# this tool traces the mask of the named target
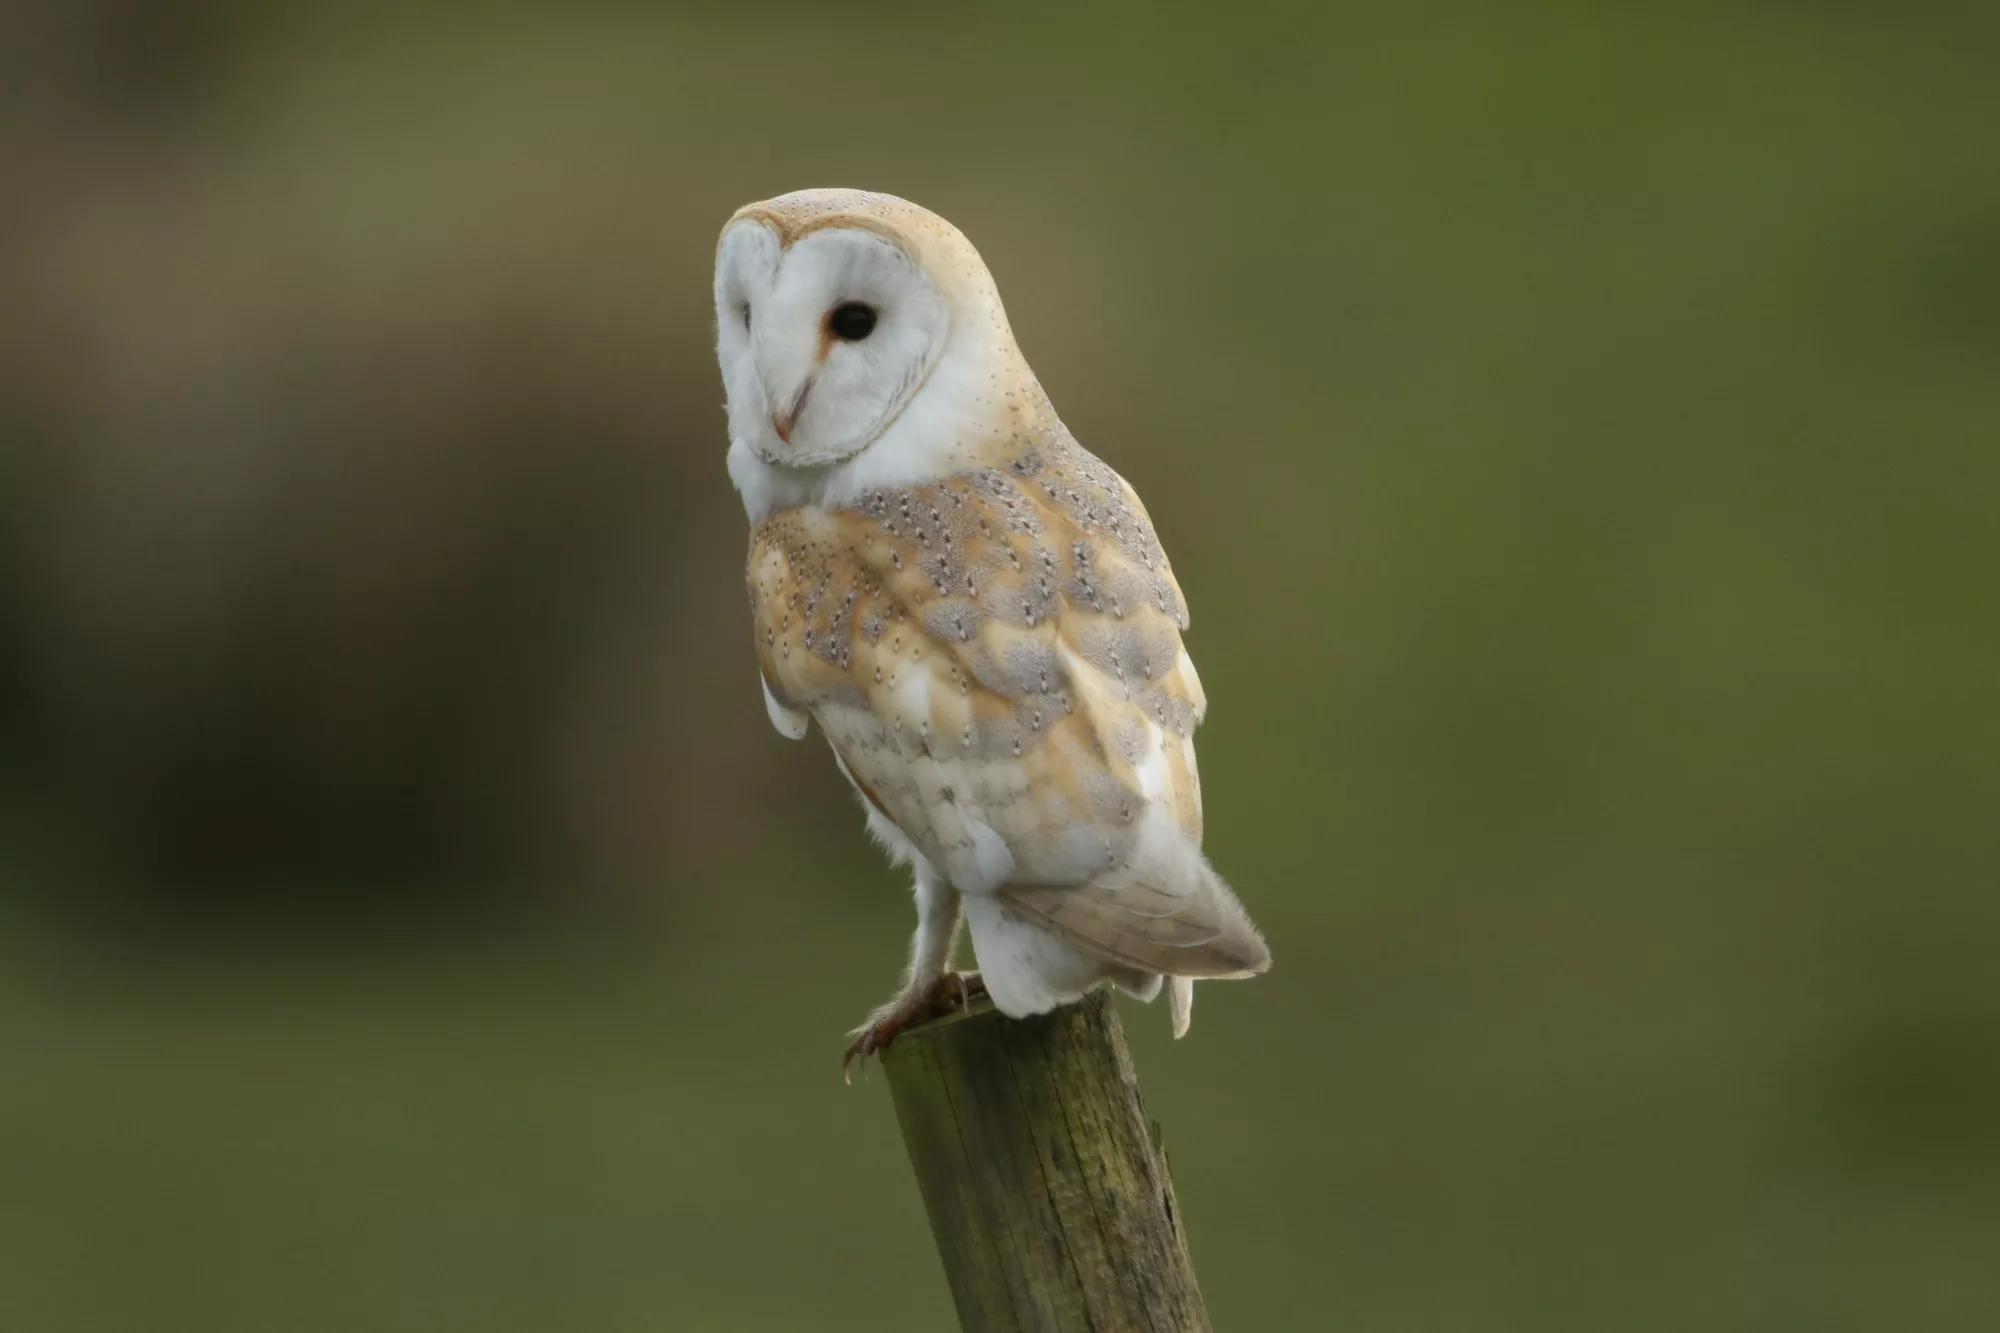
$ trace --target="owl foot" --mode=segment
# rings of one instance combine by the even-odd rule
[[[904,1029],[917,1023],[969,1008],[972,1000],[986,996],[986,988],[978,973],[946,971],[929,984],[907,989],[875,1012],[852,1034],[855,1039],[848,1047],[843,1058],[843,1079],[851,1083],[852,1067],[865,1069],[868,1056],[883,1049]]]

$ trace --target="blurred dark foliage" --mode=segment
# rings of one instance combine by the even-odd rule
[[[28,17],[8,127],[17,191],[6,240],[5,399],[9,504],[0,710],[8,761],[65,811],[71,837],[114,850],[140,872],[102,880],[102,891],[170,900],[172,913],[261,912],[328,894],[365,908],[372,886],[421,911],[426,893],[472,907],[548,857],[562,815],[548,778],[580,692],[667,584],[677,538],[691,517],[729,548],[728,497],[716,489],[713,373],[687,341],[700,327],[636,266],[634,249],[593,244],[597,218],[518,219],[416,256],[392,254],[410,238],[392,200],[374,235],[407,270],[356,273],[376,256],[335,254],[282,182],[230,183],[229,145],[215,142],[277,17],[252,5],[100,4],[44,6]]]

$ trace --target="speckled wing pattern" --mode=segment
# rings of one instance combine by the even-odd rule
[[[916,487],[866,491],[848,508],[803,507],[774,513],[752,531],[748,578],[760,667],[777,710],[803,710],[821,725],[853,785],[956,886],[996,894],[1022,914],[1112,964],[1141,972],[1193,977],[1241,976],[1263,969],[1269,954],[1234,895],[1201,857],[1202,807],[1192,737],[1206,706],[1200,683],[1181,641],[1186,605],[1145,511],[1125,480],[1054,427],[998,464]]]

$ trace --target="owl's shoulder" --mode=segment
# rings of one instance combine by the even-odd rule
[[[1137,494],[1119,474],[1057,426],[1025,441],[990,464],[921,484],[864,490],[837,506],[801,505],[766,516],[752,531],[747,575],[761,652],[783,661],[800,652],[842,671],[853,667],[856,642],[874,642],[893,625],[943,644],[987,687],[1016,697],[1028,680],[1041,681],[1057,639],[1102,671],[1153,677],[1177,658],[1189,611],[1163,547]]]
[[[1048,583],[1054,594],[1056,573],[1063,573],[1072,604],[1085,608],[1156,605],[1181,629],[1187,626],[1187,607],[1161,542],[1136,491],[1115,470],[1080,445],[1059,423],[1010,443],[991,463],[916,485],[863,489],[835,508],[813,510],[809,526],[843,535],[856,559],[895,577],[913,566],[922,572],[936,596],[954,596],[969,573],[975,598],[984,574],[997,602],[985,610],[1006,620],[1009,614],[999,590]]]

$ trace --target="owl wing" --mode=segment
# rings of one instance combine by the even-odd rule
[[[808,712],[823,728],[850,780],[874,809],[962,890],[998,893],[1023,914],[1088,951],[1127,968],[1192,977],[1247,975],[1268,965],[1268,951],[1235,896],[1201,856],[1202,807],[1191,735],[1206,706],[1199,679],[1181,643],[1186,606],[1144,509],[1122,477],[1063,437],[995,466],[916,488],[869,491],[846,509],[795,508],[770,517],[753,532],[748,573],[759,655],[774,722]]]

